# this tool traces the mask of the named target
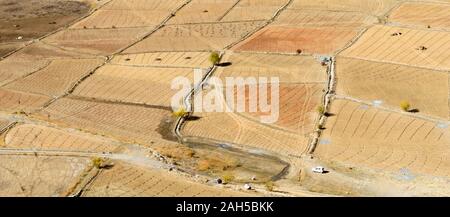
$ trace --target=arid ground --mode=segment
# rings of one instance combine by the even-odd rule
[[[0,196],[255,196],[450,196],[450,8],[450,0],[331,0],[327,1],[307,0],[30,0],[24,1],[0,0]],[[171,87],[173,79],[183,76],[193,86],[182,101],[185,107],[192,106],[193,99],[204,97],[227,86],[214,83],[212,78],[275,77],[279,78],[279,119],[272,123],[263,123],[258,119],[268,111],[173,111],[170,100],[178,92]],[[313,173],[312,168],[323,165],[327,173]],[[217,53],[220,59],[217,65],[209,60],[212,53]],[[195,69],[202,69],[202,79],[194,79]],[[269,89],[274,89],[276,84],[268,82]],[[228,106],[223,100],[216,105]],[[246,88],[245,97],[251,93]],[[250,183],[251,189],[243,187]]]

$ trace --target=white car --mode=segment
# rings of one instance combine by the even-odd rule
[[[325,168],[321,166],[317,166],[313,168],[312,167],[312,171],[316,173],[325,173]]]

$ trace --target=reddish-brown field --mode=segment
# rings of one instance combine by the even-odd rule
[[[325,83],[319,83],[291,84],[281,84],[278,91],[279,97],[278,99],[279,103],[279,117],[277,121],[269,125],[273,126],[277,126],[286,130],[301,134],[302,135],[307,135],[313,131],[316,119],[318,117],[317,108],[321,103],[325,87]],[[245,104],[245,111],[239,113],[240,115],[244,115],[250,117],[256,121],[259,121],[261,116],[265,116],[269,115],[274,111],[267,112],[263,112],[258,107],[256,111],[250,111],[249,106],[253,100],[249,96],[249,88],[256,88],[247,85],[244,87],[242,86],[238,87],[244,89],[245,96],[244,100]],[[269,103],[269,105],[273,103],[270,92],[275,90],[273,88],[269,83],[268,88],[267,101],[258,97],[255,104],[259,106],[262,104]],[[235,89],[234,103],[238,98],[236,88]]]
[[[299,48],[302,52],[311,54],[313,53],[326,54],[330,54],[344,47],[352,38],[356,36],[357,32],[355,29],[327,27],[320,28],[314,27],[305,27],[299,28],[287,27],[272,26],[263,29],[236,47],[235,50],[240,51],[278,52],[279,53],[296,53]]]

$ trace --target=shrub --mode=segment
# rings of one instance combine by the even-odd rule
[[[235,177],[230,173],[226,173],[222,175],[222,180],[224,184],[229,183],[235,179]]]
[[[275,184],[271,181],[269,181],[265,183],[265,186],[268,191],[273,191],[275,186]]]
[[[219,63],[220,59],[220,57],[218,53],[216,52],[212,52],[209,57],[210,62],[215,65],[217,65]]]
[[[404,111],[406,112],[409,111],[410,107],[411,106],[409,102],[405,100],[405,101],[400,102],[400,108]]]
[[[187,112],[185,108],[179,108],[178,110],[173,112],[173,115],[176,117],[185,117],[187,114]]]
[[[210,162],[207,160],[202,160],[198,162],[197,165],[197,169],[200,171],[204,171],[210,169]]]
[[[92,158],[92,162],[95,167],[99,169],[103,167],[104,160],[102,158],[98,157],[97,157],[93,159]]]
[[[324,106],[321,105],[317,107],[317,111],[320,115],[324,115],[325,114],[325,110]]]

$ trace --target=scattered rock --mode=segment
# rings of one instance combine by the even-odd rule
[[[244,186],[244,189],[247,190],[251,190],[252,188],[253,187],[249,184],[247,182]]]

